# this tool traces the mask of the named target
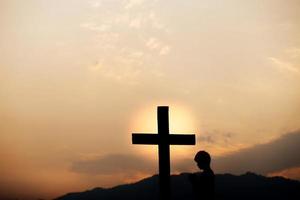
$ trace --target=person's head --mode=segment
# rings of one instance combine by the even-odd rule
[[[197,164],[197,166],[201,169],[206,169],[210,168],[211,157],[210,156],[208,152],[204,151],[200,151],[196,154],[194,159]]]

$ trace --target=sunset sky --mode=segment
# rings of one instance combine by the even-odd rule
[[[173,133],[196,133],[197,146],[171,147],[172,173],[191,172],[196,170],[193,161],[194,154],[201,149],[209,151],[213,158],[213,165],[217,173],[229,172],[239,174],[249,170],[266,175],[280,175],[300,180],[300,0],[294,0],[152,0],[25,0],[0,0],[0,196],[17,198],[53,198],[68,192],[85,190],[95,187],[107,187],[135,181],[157,173],[157,146],[131,145],[131,132],[156,132],[156,107],[167,104],[170,108],[170,128]]]

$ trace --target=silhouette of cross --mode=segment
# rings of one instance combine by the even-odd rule
[[[188,135],[186,134],[182,135],[178,134],[169,134],[169,116],[168,114],[169,110],[169,106],[158,106],[157,111],[158,134],[151,134],[147,133],[143,134],[139,133],[132,133],[132,143],[135,144],[158,145],[159,163],[159,188],[160,200],[170,200],[170,152],[169,145],[195,145],[195,135],[193,134]]]

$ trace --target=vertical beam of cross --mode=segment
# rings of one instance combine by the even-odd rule
[[[169,117],[168,115],[169,107],[165,106],[159,106],[157,109],[157,114],[158,134],[144,134],[132,133],[132,144],[141,144],[158,145],[159,163],[159,190],[160,200],[169,200],[170,198],[170,149],[169,145],[195,145],[195,135],[191,135],[183,134],[185,135],[175,134],[169,134]]]
[[[168,107],[158,107],[157,114],[158,134],[160,138],[160,142],[158,146],[159,162],[159,173],[160,195],[160,200],[165,199],[169,200],[170,198],[170,149],[168,141],[169,129],[169,124]]]

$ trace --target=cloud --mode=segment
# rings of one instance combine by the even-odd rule
[[[162,55],[167,55],[169,53],[170,49],[170,47],[166,45],[163,47],[162,47],[159,54]]]
[[[279,138],[268,143],[255,145],[251,147],[245,148],[223,156],[219,156],[213,157],[212,162],[212,166],[216,173],[226,173],[241,174],[250,171],[261,174],[268,175],[272,176],[277,175],[283,176],[295,179],[299,179],[300,175],[296,173],[300,172],[300,157],[298,153],[300,149],[300,130],[285,134]],[[190,159],[184,159],[174,162],[174,168],[176,172],[192,171],[195,170],[195,164],[192,158]],[[217,138],[205,136],[198,139],[198,142],[215,144],[213,143],[219,143]],[[206,150],[205,145],[203,149]]]
[[[246,148],[239,151],[226,156],[218,157],[214,158],[214,163],[215,169],[219,172],[239,173],[243,173],[247,171],[252,171],[263,174],[266,174],[283,170],[290,168],[296,167],[300,167],[300,157],[298,153],[300,149],[300,130],[294,132],[288,133],[284,135],[277,139],[265,144],[261,144]]]
[[[204,131],[201,134],[197,135],[197,142],[201,148],[205,149],[211,153],[211,154],[216,156],[228,154],[239,150],[248,146],[247,144],[239,141],[239,137],[238,134],[233,133],[229,131],[225,131],[225,132],[215,129],[216,130]]]
[[[141,6],[144,2],[144,0],[128,0],[124,7],[126,9],[130,9],[136,6]]]
[[[161,45],[162,44],[158,41],[159,40],[155,38],[151,38],[146,42],[146,46],[150,49],[156,49],[160,47]]]
[[[101,69],[102,67],[103,69],[103,62],[102,61],[98,61],[93,65],[89,66],[89,69],[92,71],[97,71]]]
[[[141,65],[143,64],[143,57],[144,53],[140,51],[135,51],[137,52],[126,52],[126,56],[118,55],[120,56],[115,56],[114,59],[110,60],[110,61],[104,58],[101,58],[97,61],[91,65],[88,66],[89,71],[92,73],[112,81],[121,82],[125,84],[132,85],[136,85],[141,79],[140,75],[143,71],[147,70],[145,66]]]
[[[129,23],[129,26],[133,28],[140,28],[141,27],[142,19],[140,18],[136,18],[132,19]]]
[[[279,176],[288,178],[292,178],[295,179],[300,180],[300,167],[295,167],[291,168],[283,170],[277,172],[269,173],[268,176]]]
[[[112,80],[120,83],[124,83],[131,86],[136,86],[147,78],[151,76],[158,78],[162,75],[159,65],[158,56],[164,56],[170,53],[171,47],[164,39],[167,33],[165,25],[162,23],[160,15],[157,15],[153,8],[156,4],[156,1],[130,0],[107,2],[92,0],[90,6],[98,9],[92,9],[90,15],[79,25],[83,30],[90,31],[95,42],[91,48],[96,48],[94,58],[87,66],[93,77],[102,77],[106,80]]]
[[[292,63],[285,61],[279,59],[274,57],[269,57],[269,60],[277,67],[281,70],[288,71],[293,73],[297,73],[298,74],[300,72],[298,68],[295,67]]]
[[[148,16],[149,21],[150,21],[153,28],[162,30],[166,32],[170,31],[161,23],[161,22],[154,11],[150,11],[149,15]]]
[[[124,173],[129,174],[142,173],[146,173],[153,174],[155,167],[155,163],[139,156],[134,155],[120,154],[109,154],[104,156],[92,159],[86,160],[77,161],[72,164],[72,171],[81,173],[90,174],[110,175],[115,174],[122,174]]]
[[[300,130],[294,132],[288,133],[275,140],[264,144],[260,144],[223,156],[213,157],[212,164],[216,173],[226,173],[241,174],[250,171],[266,175],[276,175],[292,176],[289,178],[299,178],[298,174],[300,167],[300,158],[298,154],[300,147]],[[104,156],[92,159],[76,161],[72,165],[72,171],[79,173],[82,173],[94,175],[120,175],[134,176],[137,174],[154,174],[157,168],[157,163],[141,156],[125,154],[109,154]],[[191,171],[196,170],[193,158],[184,159],[172,162],[172,171],[176,173]],[[210,142],[215,142],[212,138],[206,139]]]
[[[233,138],[234,134],[230,132],[224,132],[224,133],[217,130],[212,131],[214,132],[205,132],[197,137],[197,141],[202,144],[206,143],[209,144],[218,144],[222,143],[224,146],[224,143],[228,144],[232,138]]]
[[[110,27],[110,25],[106,24],[97,25],[96,23],[92,22],[86,22],[88,23],[84,23],[80,24],[80,27],[88,29],[92,31],[99,32],[101,32],[108,31]]]
[[[92,1],[94,2],[90,2],[90,6],[93,8],[97,8],[101,6],[101,2],[99,1]]]
[[[152,37],[148,39],[145,44],[146,47],[151,50],[157,50],[160,56],[161,55],[165,55],[169,53],[170,49],[171,48],[167,45],[163,43],[159,40],[156,38]]]
[[[281,58],[274,57],[270,57],[268,58],[269,60],[272,64],[275,67],[279,70],[283,72],[287,72],[295,74],[299,74],[300,72],[299,64],[300,52],[300,48],[295,47],[293,48],[289,48],[284,51],[281,57]]]
[[[215,141],[211,135],[200,135],[197,139],[198,141],[203,142],[210,143],[210,144],[215,142]]]

